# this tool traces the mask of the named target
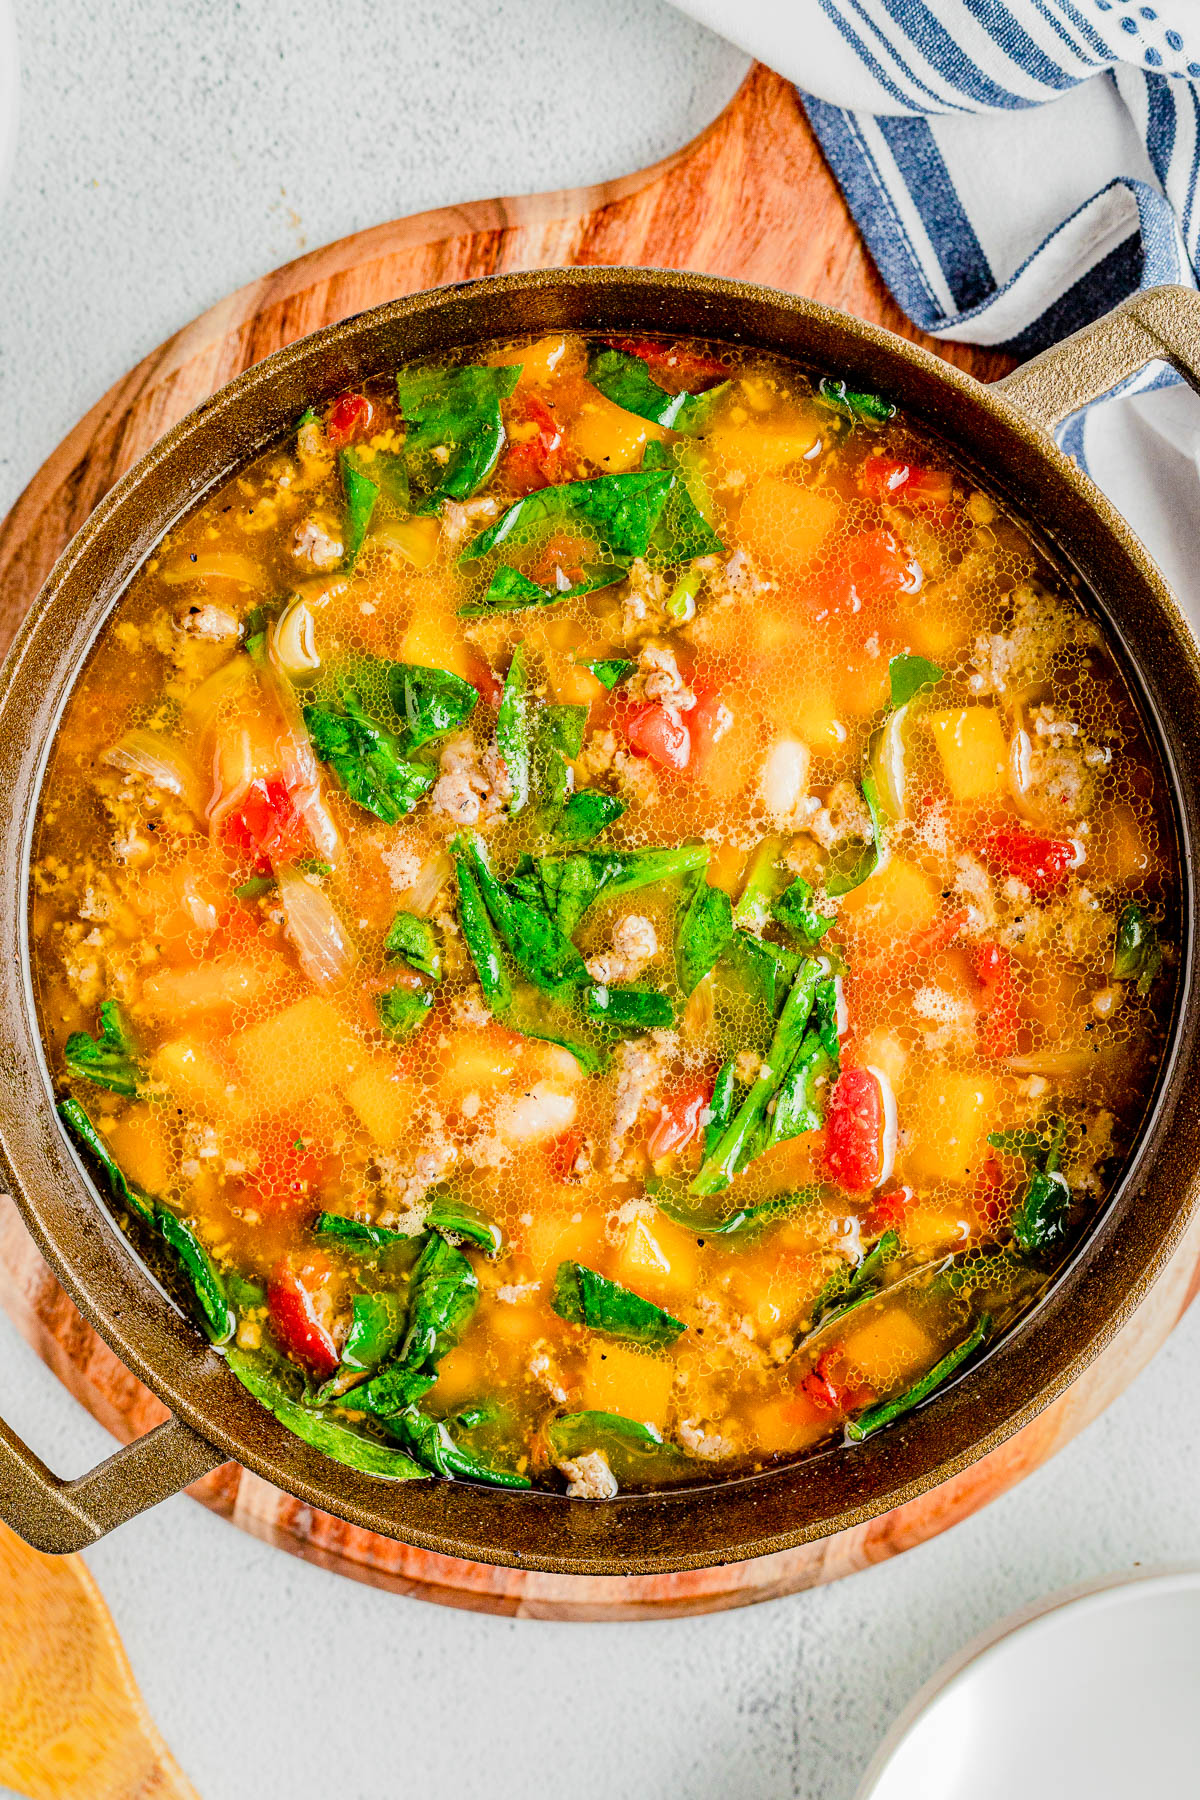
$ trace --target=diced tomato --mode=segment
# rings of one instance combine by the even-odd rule
[[[953,476],[950,470],[933,469],[880,454],[868,458],[859,471],[859,485],[863,492],[880,503],[895,502],[910,506],[933,518],[936,523],[945,526],[952,521]]]
[[[723,361],[689,348],[668,345],[645,339],[611,338],[606,341],[615,349],[644,361],[652,372],[675,391],[701,392],[730,376],[730,370]]]
[[[859,613],[865,604],[876,602],[896,593],[914,594],[920,590],[924,579],[921,567],[897,534],[886,528],[856,534],[843,542],[837,554],[834,570],[809,585],[807,598],[818,619]]]
[[[468,650],[466,678],[486,703],[498,707],[503,691],[503,683],[489,664],[483,657]]]
[[[868,1191],[876,1185],[882,1171],[885,1116],[883,1097],[878,1080],[867,1068],[843,1067],[833,1091],[827,1114],[825,1150],[826,1167],[831,1178],[852,1191]]]
[[[327,435],[332,446],[336,449],[343,448],[368,434],[374,418],[374,407],[367,397],[359,393],[347,392],[338,397],[333,404],[326,427]]]
[[[546,1149],[546,1159],[551,1175],[560,1182],[566,1182],[576,1177],[576,1167],[585,1143],[583,1131],[573,1127],[550,1141]]]
[[[973,972],[982,990],[978,1029],[979,1048],[983,1054],[996,1060],[1016,1055],[1019,1019],[1011,953],[1003,946],[989,939],[975,947],[972,958]]]
[[[556,587],[564,590],[583,579],[585,562],[596,560],[594,548],[584,538],[562,531],[553,534],[542,547],[540,553],[528,572],[531,579],[546,587]]]
[[[691,741],[690,767],[699,773],[708,766],[718,745],[735,723],[734,714],[715,687],[694,683],[695,705],[687,712],[687,727]]]
[[[337,1369],[340,1357],[327,1321],[327,1307],[321,1308],[322,1285],[329,1272],[310,1263],[300,1272],[285,1260],[278,1263],[267,1289],[268,1315],[272,1332],[286,1355],[303,1366],[318,1380],[328,1379]]]
[[[319,1148],[295,1126],[275,1129],[265,1142],[257,1165],[247,1178],[248,1184],[255,1192],[257,1203],[265,1211],[272,1213],[310,1204],[325,1174],[325,1158]],[[395,985],[396,975],[394,970],[389,976],[389,985]]]
[[[1045,837],[1014,827],[993,831],[984,838],[980,849],[989,863],[1021,881],[1036,894],[1045,894],[1058,887],[1082,860],[1078,846],[1069,840]]]
[[[800,1384],[803,1394],[821,1411],[835,1412],[844,1410],[849,1397],[849,1389],[837,1380],[835,1372],[842,1356],[839,1346],[832,1346],[819,1354],[814,1366],[805,1376]]]
[[[525,494],[562,481],[563,440],[562,433],[551,409],[537,394],[523,393],[513,402],[514,410],[507,421],[509,441],[504,463],[504,478],[518,494]]]
[[[708,1108],[712,1095],[712,1081],[691,1082],[677,1089],[663,1101],[647,1142],[647,1151],[653,1163],[684,1149],[703,1131],[701,1116]]]
[[[909,1209],[915,1197],[911,1187],[899,1186],[877,1194],[873,1200],[869,1220],[871,1230],[881,1232],[895,1230],[903,1226]]]
[[[968,921],[969,913],[967,908],[962,908],[936,921],[911,937],[906,948],[907,954],[920,959],[925,959],[936,954],[950,945]]]
[[[692,746],[689,728],[682,720],[666,710],[664,706],[656,702],[637,709],[628,715],[625,724],[625,735],[632,750],[668,769],[680,771],[688,767]]]
[[[224,820],[222,835],[225,842],[234,851],[251,856],[256,873],[270,874],[274,863],[288,861],[303,853],[309,841],[307,828],[294,806],[282,777],[257,778],[251,785],[239,809]]]

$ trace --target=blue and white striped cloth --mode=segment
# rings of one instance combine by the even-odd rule
[[[805,109],[885,282],[913,323],[936,336],[1030,355],[1104,313],[1134,290],[1163,282],[1195,284],[1200,263],[1200,0],[758,0],[675,0],[678,5],[798,83]],[[1142,373],[1064,425],[1060,439],[1127,514],[1200,617],[1200,578],[1193,538],[1200,519],[1200,402],[1160,365]]]

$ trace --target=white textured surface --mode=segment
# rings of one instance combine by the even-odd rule
[[[1009,1610],[1065,1583],[1146,1562],[1195,1557],[1200,1320],[1194,1315],[1137,1385],[1084,1438],[1008,1497],[946,1537],[846,1583],[745,1612],[664,1625],[570,1626],[506,1622],[404,1601],[317,1571],[256,1543],[181,1497],[127,1527],[89,1553],[153,1711],[206,1800],[363,1800],[453,1788],[494,1800],[568,1787],[574,1800],[848,1800],[886,1725],[946,1655]],[[144,0],[91,8],[23,0],[24,109],[15,178],[0,220],[0,507],[7,504],[78,415],[138,356],[225,291],[299,251],[367,223],[455,199],[605,178],[662,155],[713,116],[741,76],[742,58],[653,0],[379,1],[266,0],[201,8]],[[0,1398],[5,1416],[65,1475],[106,1454],[112,1445],[0,1318]]]

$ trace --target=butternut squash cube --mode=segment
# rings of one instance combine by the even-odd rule
[[[485,360],[494,366],[509,366],[520,363],[521,370],[518,385],[543,385],[560,369],[567,347],[566,340],[562,333],[554,333],[538,340],[528,348],[513,348],[491,353]]]
[[[128,1108],[105,1135],[113,1155],[129,1180],[137,1187],[152,1195],[161,1195],[169,1185],[173,1169],[173,1159],[167,1133],[159,1111],[148,1103],[136,1103]]]
[[[904,1223],[904,1237],[908,1248],[927,1257],[958,1248],[966,1243],[971,1233],[970,1224],[954,1206],[919,1203],[908,1209]]]
[[[606,474],[626,472],[640,466],[647,441],[663,441],[666,434],[660,427],[620,408],[597,392],[584,402],[571,429],[570,439],[572,447]]]
[[[603,1254],[604,1220],[593,1213],[576,1219],[560,1214],[541,1212],[535,1215],[526,1237],[527,1252],[538,1277],[544,1280],[552,1280],[560,1262],[567,1260],[578,1261],[590,1267],[598,1267],[598,1258]]]
[[[763,1454],[778,1454],[798,1451],[819,1442],[829,1434],[835,1422],[833,1414],[823,1413],[800,1398],[768,1401],[749,1411],[750,1439]]]
[[[225,956],[187,967],[159,969],[144,982],[138,1006],[152,1016],[175,1020],[188,1015],[230,1012],[239,1007],[249,1007],[263,996],[270,977],[262,967],[235,957]]]
[[[583,1404],[586,1409],[613,1412],[663,1430],[668,1413],[675,1373],[673,1364],[661,1355],[636,1350],[618,1342],[593,1340],[589,1348],[583,1375]]]
[[[938,911],[940,897],[936,882],[916,865],[902,858],[892,857],[867,880],[843,898],[841,913],[857,936],[868,937],[880,946],[900,941],[929,925]]]
[[[414,1088],[384,1062],[371,1062],[344,1088],[346,1100],[375,1143],[384,1150],[395,1148],[408,1131],[410,1116],[415,1103]]]
[[[901,1306],[893,1306],[876,1313],[841,1341],[847,1359],[871,1386],[881,1390],[893,1389],[931,1366],[936,1359],[934,1343],[919,1322]]]
[[[192,1107],[208,1116],[217,1116],[236,1124],[249,1116],[246,1096],[230,1070],[203,1044],[181,1037],[164,1044],[154,1054],[151,1065],[154,1077],[166,1084],[174,1098],[186,1108]]]
[[[840,516],[839,503],[832,497],[774,475],[765,475],[754,484],[741,505],[738,522],[740,536],[751,554],[768,567],[786,572],[805,569],[813,560]]]
[[[414,602],[412,615],[402,642],[400,660],[447,670],[468,679],[471,668],[467,645],[461,634],[452,600],[447,597],[445,585],[439,578],[431,577],[423,581],[414,581],[408,586]]]
[[[664,1218],[652,1220],[637,1219],[629,1226],[616,1269],[617,1280],[660,1303],[666,1299],[685,1296],[694,1290],[697,1275],[698,1249],[694,1236]]]
[[[789,424],[778,421],[764,427],[750,423],[730,423],[719,425],[704,436],[705,457],[718,479],[731,473],[741,473],[748,481],[766,475],[776,475],[804,458],[820,436],[821,428],[816,414],[797,414]]]
[[[327,999],[314,995],[235,1035],[228,1046],[244,1082],[248,1104],[257,1112],[269,1114],[302,1106],[320,1092],[347,1087],[368,1059],[363,1044],[336,1008]]]
[[[931,1069],[924,1074],[905,1122],[910,1135],[903,1159],[908,1172],[919,1179],[965,1182],[976,1174],[988,1154],[986,1139],[996,1120],[1000,1095],[997,1081],[990,1075]]]
[[[954,798],[963,802],[979,800],[1003,791],[1007,786],[1008,746],[997,709],[990,705],[977,705],[930,714],[927,722],[933,733],[947,783]]]

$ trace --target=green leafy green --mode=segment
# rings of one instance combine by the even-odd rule
[[[629,677],[637,667],[636,660],[624,658],[582,660],[579,665],[588,669],[600,682],[605,689],[612,691]]]
[[[386,1432],[404,1446],[407,1453],[427,1471],[446,1477],[471,1480],[507,1489],[526,1489],[532,1485],[527,1477],[487,1465],[472,1452],[455,1443],[445,1423],[431,1418],[413,1404],[380,1420]],[[349,1403],[356,1401],[360,1390],[356,1390]]]
[[[379,494],[378,485],[366,475],[347,450],[339,454],[339,466],[345,500],[345,509],[343,529],[344,566],[349,569],[355,563],[363,544]]]
[[[694,434],[705,429],[714,410],[727,394],[730,384],[725,382],[700,394],[670,394],[654,381],[644,360],[612,348],[590,346],[586,378],[611,402],[626,411],[682,434]]]
[[[401,910],[396,916],[384,941],[385,956],[403,958],[415,969],[439,982],[442,974],[442,958],[435,931],[429,920]]]
[[[1149,991],[1162,966],[1163,952],[1156,924],[1137,903],[1129,903],[1123,909],[1117,921],[1111,972],[1116,979],[1136,982],[1138,992],[1144,994]]]
[[[444,499],[463,500],[475,493],[492,473],[505,439],[499,400],[510,396],[520,376],[520,365],[494,366],[469,365],[452,368],[402,369],[397,376],[397,397],[407,428],[403,452],[411,488],[423,496],[415,509],[419,512],[435,511]]]
[[[770,1016],[774,1017],[802,959],[798,953],[784,946],[756,936],[750,931],[735,929],[727,950],[727,963],[751,993],[760,999]]]
[[[1066,1133],[1066,1121],[1052,1116],[1037,1129],[1025,1128],[989,1133],[988,1144],[1003,1152],[1020,1155],[1032,1170],[1010,1218],[1013,1239],[1023,1256],[1032,1261],[1043,1261],[1056,1252],[1067,1235],[1070,1207],[1070,1188],[1059,1166]]]
[[[889,1265],[895,1261],[900,1251],[900,1240],[896,1231],[890,1230],[882,1235],[877,1243],[852,1270],[845,1264],[833,1274],[819,1293],[813,1305],[813,1319],[819,1324],[835,1314],[839,1316],[879,1291],[885,1283]]]
[[[303,707],[304,720],[318,758],[330,765],[343,788],[352,799],[387,823],[393,823],[410,813],[435,780],[433,768],[406,760],[395,736],[366,712],[348,684],[342,688],[342,708],[321,701]]]
[[[313,1410],[288,1395],[259,1360],[236,1348],[226,1354],[227,1365],[243,1385],[292,1433],[331,1458],[361,1472],[386,1479],[405,1480],[422,1478],[426,1471],[410,1457],[368,1437],[323,1412]]]
[[[590,1016],[623,1033],[637,1034],[651,1029],[668,1027],[674,1022],[674,1009],[668,996],[655,990],[597,984],[585,989],[583,995],[584,1009]]]
[[[496,727],[496,745],[505,765],[511,790],[508,808],[510,816],[516,816],[529,801],[533,766],[533,737],[531,717],[534,704],[533,684],[526,663],[524,643],[518,643],[513,653],[501,696]]]
[[[411,1278],[407,1331],[397,1356],[361,1387],[354,1389],[353,1406],[381,1417],[410,1407],[435,1381],[438,1362],[457,1344],[477,1305],[479,1294],[478,1280],[467,1257],[436,1230],[428,1238]]]
[[[832,1060],[817,1031],[807,1031],[797,1053],[780,1082],[775,1095],[765,1148],[822,1127],[825,1114],[817,1098],[818,1083],[831,1072]]]
[[[674,479],[667,472],[642,470],[542,488],[518,501],[467,545],[458,558],[462,566],[508,546],[516,547],[529,541],[545,527],[566,520],[589,528],[601,546],[613,556],[630,559],[644,556]]]
[[[565,931],[548,912],[524,898],[512,885],[501,885],[492,873],[478,838],[454,840],[463,847],[486,907],[515,964],[527,978],[544,991],[556,993],[567,984],[583,984],[589,979],[584,959]]]
[[[992,1322],[985,1312],[968,1336],[946,1354],[927,1374],[896,1398],[870,1407],[846,1425],[845,1434],[850,1442],[860,1442],[913,1409],[945,1382],[986,1341]]]
[[[734,924],[758,933],[768,921],[772,902],[785,885],[787,879],[778,866],[784,841],[776,836],[762,840],[755,851],[734,911]]]
[[[674,1223],[704,1238],[732,1239],[757,1237],[762,1231],[796,1211],[806,1201],[806,1194],[802,1192],[780,1196],[737,1209],[719,1217],[713,1217],[673,1196],[662,1194],[654,1195],[656,1208]]]
[[[849,390],[844,380],[822,377],[818,385],[818,398],[828,406],[850,419],[872,425],[887,423],[895,414],[896,407],[871,393]]]
[[[557,1462],[591,1449],[604,1448],[607,1440],[618,1439],[623,1443],[637,1447],[659,1449],[663,1444],[661,1433],[651,1425],[635,1421],[624,1416],[599,1410],[584,1410],[561,1415],[554,1419],[545,1430],[553,1459]]]
[[[702,871],[692,878],[691,892],[676,913],[674,956],[677,979],[682,995],[687,999],[725,951],[733,933],[732,905],[728,894],[722,889],[708,883]]]
[[[124,1096],[137,1097],[145,1080],[145,1070],[135,1053],[132,1039],[121,1007],[117,1001],[107,1000],[100,1004],[100,1031],[96,1038],[83,1031],[70,1033],[65,1044],[64,1057],[68,1073]]]
[[[274,876],[255,876],[234,888],[234,894],[239,900],[248,901],[257,899],[276,888],[278,884]]]
[[[665,471],[672,476],[672,485],[650,542],[651,557],[659,564],[676,565],[700,557],[718,554],[726,547],[707,516],[710,503],[695,469],[687,466],[680,447],[669,448],[657,440],[647,444],[643,459],[643,471]]]
[[[775,918],[809,947],[816,945],[835,922],[833,916],[820,913],[813,903],[813,888],[803,877],[798,876],[772,903],[771,910]]]
[[[890,687],[890,701],[892,708],[897,709],[905,705],[919,692],[926,687],[934,685],[943,678],[944,670],[937,665],[915,654],[906,654],[891,658],[889,665]]]
[[[458,610],[458,617],[485,617],[494,613],[526,610],[531,607],[552,604],[605,588],[624,578],[627,571],[625,563],[582,563],[579,575],[571,579],[560,567],[552,582],[539,583],[509,564],[501,564],[495,570],[480,601],[464,603]]]
[[[537,710],[534,723],[533,760],[534,785],[544,804],[552,809],[561,809],[567,801],[570,765],[581,752],[588,713],[587,706],[565,705],[542,705]],[[602,800],[609,797],[597,795]]]
[[[238,1324],[227,1299],[225,1288],[210,1255],[192,1228],[161,1202],[130,1183],[100,1133],[78,1101],[70,1097],[58,1104],[57,1112],[69,1129],[101,1168],[115,1197],[141,1222],[154,1231],[171,1250],[189,1290],[201,1324],[213,1343],[220,1345],[229,1342]]]
[[[393,1292],[358,1293],[352,1299],[352,1319],[342,1351],[342,1369],[358,1373],[370,1373],[393,1352],[404,1331],[406,1319],[406,1307],[400,1296]]]
[[[390,990],[377,994],[375,998],[376,1011],[382,1028],[386,1035],[396,1041],[402,1041],[426,1023],[433,1005],[433,992],[426,988],[413,989],[400,985]]]
[[[569,844],[584,844],[590,842],[627,810],[628,802],[614,795],[591,789],[579,789],[566,796],[561,813],[554,824],[555,835],[562,841]]]
[[[736,1057],[731,1057],[724,1062],[718,1070],[708,1108],[710,1116],[704,1132],[703,1146],[705,1158],[709,1155],[731,1121],[733,1116],[736,1091]]]
[[[536,866],[548,904],[563,931],[572,934],[588,909],[602,895],[607,899],[663,881],[680,878],[707,867],[709,852],[706,844],[627,852],[578,852],[562,856],[538,858]]]
[[[461,728],[471,716],[478,701],[478,692],[472,684],[450,671],[435,667],[395,662],[386,665],[389,693],[393,708],[404,724],[397,741],[403,754],[408,756],[431,740]]]
[[[313,1228],[316,1235],[337,1240],[340,1245],[357,1252],[376,1252],[390,1249],[399,1244],[413,1242],[411,1234],[373,1225],[339,1214],[322,1211],[316,1217]]]
[[[877,871],[880,863],[882,847],[882,828],[877,787],[874,776],[868,772],[863,773],[861,785],[871,824],[871,837],[866,843],[849,845],[835,854],[828,866],[825,878],[825,892],[832,897],[839,897],[858,887]]]
[[[473,864],[471,851],[462,839],[455,839],[450,847],[457,871],[459,890],[459,916],[465,942],[475,968],[486,1001],[495,1012],[504,1013],[511,1004],[513,995],[511,981],[505,965],[499,936],[492,922]]]
[[[808,958],[800,964],[777,1021],[768,1054],[733,1119],[707,1156],[688,1190],[695,1195],[708,1195],[722,1190],[765,1144],[762,1140],[767,1107],[801,1047],[822,971],[819,963]]]
[[[564,1320],[608,1335],[639,1344],[660,1345],[672,1343],[686,1328],[683,1322],[624,1286],[575,1261],[563,1261],[557,1268],[551,1302],[552,1308]]]
[[[426,1226],[447,1236],[470,1242],[490,1257],[498,1255],[504,1247],[504,1234],[500,1227],[484,1214],[449,1195],[444,1195],[435,1198],[426,1216]]]

